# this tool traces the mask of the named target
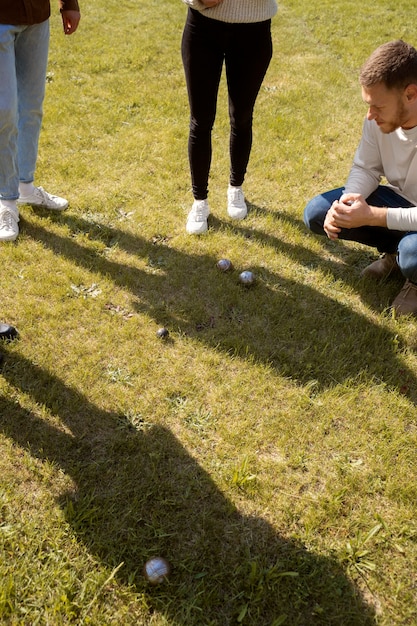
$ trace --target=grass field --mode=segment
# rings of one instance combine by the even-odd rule
[[[10,625],[289,626],[417,625],[417,408],[417,331],[413,318],[394,318],[388,306],[402,285],[396,280],[374,284],[360,277],[360,271],[377,255],[360,245],[329,241],[309,234],[301,221],[304,205],[314,194],[345,183],[365,113],[357,78],[360,65],[378,44],[400,37],[417,45],[409,1],[382,2],[282,0],[273,24],[274,56],[257,103],[252,154],[245,189],[250,208],[247,220],[235,224],[227,218],[225,203],[229,167],[227,102],[224,81],[220,91],[209,199],[212,210],[207,236],[187,237],[184,222],[192,201],[187,156],[188,108],[179,48],[186,10],[181,0],[84,0],[79,32],[65,39],[54,5],[47,92],[36,183],[71,200],[69,209],[60,215],[23,206],[18,241],[0,246],[2,277],[0,319],[17,325],[21,339],[1,347],[5,359],[0,371],[0,624]],[[152,587],[143,576],[144,562],[153,555],[165,556],[173,569],[165,583]],[[258,278],[253,288],[243,288],[236,279],[242,269],[252,269]],[[222,256],[232,260],[235,270],[222,275],[215,265]],[[170,329],[167,341],[155,337],[160,325]]]

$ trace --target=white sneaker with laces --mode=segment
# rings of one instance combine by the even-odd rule
[[[34,187],[34,190],[32,194],[25,196],[20,196],[17,202],[19,205],[26,204],[36,207],[42,207],[53,210],[60,211],[65,210],[68,206],[68,202],[66,199],[50,194],[41,187]]]
[[[0,241],[14,241],[17,237],[19,233],[19,229],[18,225],[19,219],[19,214],[17,209],[15,206],[11,206],[9,202],[7,206],[0,199]]]
[[[208,225],[207,221],[210,211],[207,199],[203,200],[194,200],[192,207],[187,219],[186,228],[187,233],[192,234],[202,234],[208,230]]]
[[[233,219],[238,220],[244,219],[247,215],[247,207],[242,189],[241,187],[236,187],[229,185],[227,193],[228,205],[227,210],[229,217]]]

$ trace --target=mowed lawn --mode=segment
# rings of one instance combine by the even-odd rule
[[[192,201],[187,155],[188,105],[179,49],[187,7],[179,0],[83,0],[80,30],[66,39],[54,5],[46,101],[36,183],[71,201],[62,215],[22,206],[19,239],[0,246],[2,277],[0,319],[17,325],[20,340],[0,347],[5,359],[0,368],[0,621],[4,625],[289,626],[417,625],[417,492],[416,488],[417,398],[416,320],[395,317],[388,306],[403,284],[397,279],[373,283],[359,274],[377,253],[360,245],[321,239],[308,232],[302,221],[303,207],[314,194],[344,184],[360,136],[365,110],[357,78],[362,61],[381,43],[399,37],[417,46],[411,3],[400,0],[375,3],[283,0],[273,23],[274,56],[257,101],[254,123],[254,142],[245,188],[250,213],[244,222],[230,222],[225,204],[229,170],[227,96],[223,77],[213,138],[209,232],[200,238],[185,235],[185,220]],[[162,584],[152,586],[144,575],[144,563],[155,555],[169,560],[172,572]],[[240,271],[254,271],[256,284],[245,288],[238,281]],[[215,265],[223,257],[232,260],[233,270],[222,274]],[[169,330],[167,339],[156,337],[160,326]]]

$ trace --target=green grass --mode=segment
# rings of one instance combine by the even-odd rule
[[[178,0],[118,0],[85,2],[79,32],[64,39],[54,12],[45,114],[36,183],[71,200],[69,210],[59,215],[23,207],[18,241],[0,246],[3,282],[0,317],[18,326],[21,340],[1,347],[6,359],[0,373],[0,618],[2,625],[129,624],[152,626],[340,626],[417,624],[416,571],[417,567],[416,474],[417,331],[414,319],[394,319],[388,307],[402,282],[374,284],[360,278],[360,271],[376,254],[356,244],[336,243],[310,235],[301,221],[304,205],[315,193],[344,183],[359,136],[364,113],[357,78],[360,65],[377,44],[398,37],[417,45],[406,0],[373,3],[283,0],[273,24],[274,56],[257,103],[252,154],[245,189],[251,207],[247,220],[236,225],[226,217],[225,196],[228,179],[228,126],[225,85],[221,86],[210,187],[211,218],[209,235],[194,239],[183,232],[191,200],[187,156],[188,108],[179,48],[186,7]],[[154,554],[164,556],[172,563],[172,575],[160,586],[151,587],[142,574],[145,561]],[[245,290],[236,279],[241,269],[252,269],[258,277],[255,287]],[[221,274],[215,266],[221,256],[232,259],[234,272]],[[155,338],[160,325],[171,331],[167,341]]]

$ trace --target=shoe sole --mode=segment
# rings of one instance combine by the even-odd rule
[[[248,213],[247,210],[246,212],[239,214],[235,214],[231,215],[228,211],[228,215],[230,219],[237,220],[242,220],[246,218]]]
[[[51,207],[43,204],[31,203],[22,201],[19,201],[16,203],[20,206],[24,205],[29,206],[33,208],[41,208],[54,211],[63,211],[67,209],[69,205],[68,204],[63,207]]]
[[[191,229],[189,229],[186,225],[186,231],[188,234],[195,235],[203,234],[207,232],[208,230],[208,226],[205,227],[205,228],[197,230]]]
[[[0,243],[2,242],[6,242],[15,241],[17,238],[19,233],[17,233],[17,234],[5,237],[1,237],[0,235]]]
[[[17,329],[11,326],[4,324],[0,324],[0,340],[8,341],[12,341],[18,337],[18,333]]]

